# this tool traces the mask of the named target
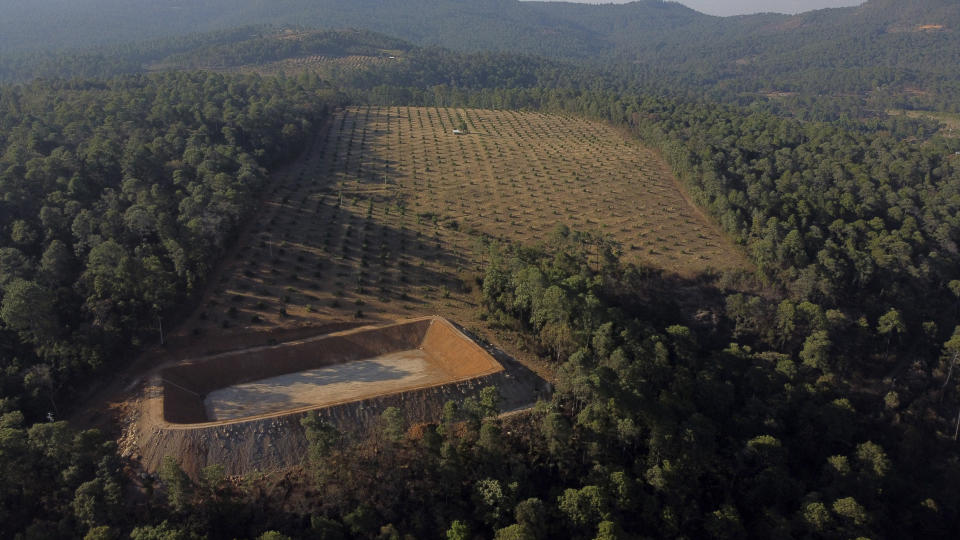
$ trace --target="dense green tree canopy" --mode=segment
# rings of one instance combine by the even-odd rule
[[[861,8],[791,17],[763,16],[719,21],[662,1],[599,7],[489,0],[477,3],[440,2],[394,3],[369,0],[317,15],[315,9],[344,3],[288,1],[282,8],[317,16],[295,22],[341,24],[365,12],[372,28],[418,42],[422,48],[366,31],[281,31],[260,26],[73,54],[25,53],[1,61],[0,79],[33,81],[0,88],[0,478],[0,535],[108,538],[281,537],[616,538],[628,536],[719,538],[949,537],[959,526],[955,443],[960,403],[960,302],[960,142],[941,135],[935,122],[884,115],[890,105],[956,110],[958,34],[920,26],[957,24],[956,2],[873,0]],[[529,109],[576,114],[611,123],[659,149],[690,193],[752,260],[757,271],[683,279],[622,262],[605,236],[560,227],[538,246],[500,245],[477,239],[493,255],[475,283],[477,308],[490,327],[514,338],[555,372],[554,393],[525,414],[501,417],[496,387],[444,407],[438,424],[409,428],[401,408],[386,409],[369,440],[350,440],[314,414],[300,424],[310,445],[303,476],[234,482],[215,466],[190,479],[173,459],[131,489],[114,445],[96,431],[73,431],[64,423],[79,392],[152,337],[154,324],[188,304],[255,205],[271,168],[297,155],[329,110],[345,101]],[[265,77],[189,71],[199,67],[227,68],[311,54],[383,54],[400,50],[399,61],[321,81],[316,75]],[[224,27],[257,13],[275,14],[259,22],[287,22],[276,3],[248,2],[249,11],[218,1],[199,2],[154,28],[117,25],[146,37]],[[14,22],[36,11],[82,9],[51,2],[15,10],[0,25],[0,41],[24,38]],[[171,6],[128,2],[102,17],[126,22]],[[89,16],[50,18],[52,27],[102,25]],[[146,62],[184,71],[145,75]],[[429,46],[438,43],[481,52],[460,53]],[[501,51],[552,55],[553,61]]]

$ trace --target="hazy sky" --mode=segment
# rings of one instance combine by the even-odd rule
[[[865,0],[679,0],[679,2],[701,12],[713,15],[726,15],[747,14],[761,12],[795,13],[830,7],[842,7],[860,5]],[[567,0],[588,3],[626,3],[631,0]]]

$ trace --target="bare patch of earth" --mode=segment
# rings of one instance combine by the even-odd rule
[[[210,393],[204,401],[208,421],[219,421],[235,419],[312,406],[322,406],[361,399],[366,397],[440,384],[451,379],[451,375],[435,365],[426,351],[415,349],[388,354],[371,359],[349,362],[260,380],[228,387]]]

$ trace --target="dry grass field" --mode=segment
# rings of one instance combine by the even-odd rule
[[[365,107],[342,110],[324,127],[305,156],[276,179],[260,210],[239,240],[235,255],[225,262],[199,312],[187,323],[185,331],[205,333],[216,328],[267,328],[355,318],[378,322],[426,314],[444,314],[469,327],[478,323],[470,279],[481,272],[485,254],[481,238],[533,243],[546,239],[561,223],[582,231],[602,234],[620,244],[626,258],[688,277],[712,269],[745,268],[746,260],[695,207],[689,204],[665,165],[653,152],[606,125],[573,117],[525,112],[437,108]],[[466,123],[466,134],[456,134],[452,131]]]

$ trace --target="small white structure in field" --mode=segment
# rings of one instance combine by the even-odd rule
[[[453,129],[452,133],[455,134],[459,135],[465,133],[460,129]]]

